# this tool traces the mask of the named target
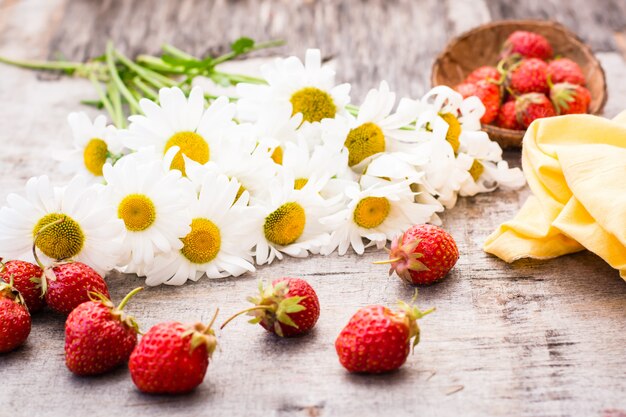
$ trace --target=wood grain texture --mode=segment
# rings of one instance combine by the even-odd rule
[[[207,321],[218,305],[223,319],[246,304],[245,296],[256,289],[256,280],[286,275],[303,276],[318,290],[323,313],[313,334],[293,340],[280,340],[240,319],[218,334],[221,346],[210,366],[205,383],[192,394],[180,397],[146,396],[136,392],[125,368],[100,378],[76,378],[66,370],[63,360],[63,318],[50,314],[36,315],[29,343],[13,354],[0,356],[2,383],[0,416],[169,415],[206,416],[365,416],[376,415],[417,416],[608,416],[626,408],[626,284],[600,258],[585,252],[551,261],[521,261],[509,266],[481,251],[481,243],[497,224],[512,217],[528,195],[528,189],[520,192],[498,192],[460,200],[458,207],[444,215],[444,224],[458,242],[462,256],[447,281],[420,290],[420,305],[439,309],[422,321],[423,340],[400,372],[374,377],[349,375],[338,365],[333,345],[336,335],[358,307],[410,298],[413,290],[370,262],[385,255],[371,250],[362,257],[354,255],[289,259],[238,279],[206,280],[181,287],[150,288],[136,297],[128,308],[146,329],[162,320]],[[280,52],[301,54],[306,46],[319,46],[336,61],[340,79],[354,83],[357,98],[384,77],[401,93],[414,96],[426,90],[431,60],[449,37],[497,15],[492,2],[410,1],[217,1],[137,2],[41,0],[20,1],[0,0],[0,54],[33,58],[49,57],[59,52],[76,59],[99,54],[108,36],[123,44],[128,52],[155,51],[163,41],[189,46],[200,54],[242,34],[260,38],[284,37],[290,43]],[[20,192],[27,177],[46,173],[58,181],[66,180],[50,157],[50,151],[69,141],[66,114],[81,107],[77,103],[92,92],[88,82],[49,76],[0,66],[0,202],[11,192]],[[611,51],[598,54],[606,69],[610,92],[607,114],[612,115],[626,107],[626,91],[621,80],[626,69],[622,56]],[[107,277],[115,301],[143,281],[134,276],[113,273]],[[561,13],[575,22],[588,20],[588,10],[576,3]],[[578,32],[593,39],[609,39],[611,29],[598,25]],[[532,9],[551,15],[556,7],[553,0],[544,0]],[[604,19],[616,20],[614,9],[597,9]],[[506,153],[509,162],[518,163],[519,153]]]

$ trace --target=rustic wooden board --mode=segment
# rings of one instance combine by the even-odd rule
[[[354,255],[289,259],[238,279],[208,280],[181,287],[150,288],[136,297],[130,308],[145,329],[161,320],[206,321],[218,305],[224,318],[244,305],[245,295],[255,290],[257,280],[286,275],[304,276],[317,290],[324,311],[313,334],[294,340],[280,340],[240,320],[219,334],[220,344],[203,385],[193,393],[182,397],[144,396],[135,390],[125,368],[103,377],[83,379],[72,376],[63,364],[63,318],[50,314],[37,315],[29,342],[17,352],[0,357],[2,383],[0,416],[128,415],[327,416],[387,415],[476,416],[616,416],[626,408],[626,286],[617,273],[592,254],[582,253],[545,262],[523,261],[509,266],[481,251],[482,240],[501,222],[510,218],[526,199],[528,192],[499,192],[461,200],[458,206],[444,216],[445,227],[455,236],[463,257],[445,283],[421,289],[420,304],[439,309],[422,322],[423,340],[404,368],[391,374],[374,377],[349,375],[338,365],[333,345],[336,335],[358,307],[373,303],[393,304],[397,299],[409,299],[413,290],[370,262],[383,255],[373,250],[360,257]],[[355,100],[384,77],[400,92],[414,96],[425,92],[432,58],[450,36],[494,17],[558,16],[604,52],[599,55],[606,68],[611,92],[606,114],[613,115],[626,106],[626,93],[622,79],[626,66],[612,41],[613,31],[625,31],[623,2],[611,1],[591,12],[592,6],[580,1],[558,6],[555,0],[527,3],[479,1],[281,1],[209,1],[152,2],[34,0],[28,1],[0,0],[0,54],[41,59],[61,53],[75,60],[100,53],[107,37],[121,43],[129,53],[157,50],[162,41],[187,46],[197,54],[219,48],[225,40],[248,34],[258,39],[283,37],[290,43],[280,52],[301,54],[306,46],[320,46],[327,57],[334,57],[341,78],[353,83]],[[19,191],[28,177],[45,173],[60,181],[65,179],[49,156],[50,150],[68,142],[65,114],[78,108],[78,100],[92,97],[89,83],[0,66],[0,202],[10,192]],[[115,300],[142,282],[137,277],[113,273],[107,277]],[[507,152],[507,160],[516,164],[520,154]]]

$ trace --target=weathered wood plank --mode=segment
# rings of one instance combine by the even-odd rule
[[[339,78],[353,82],[355,97],[361,98],[367,90],[386,78],[393,87],[409,95],[421,95],[429,86],[431,57],[445,45],[451,27],[466,26],[484,21],[486,8],[471,18],[446,19],[448,6],[455,13],[456,5],[432,0],[416,2],[408,0],[376,1],[298,1],[280,2],[264,0],[258,1],[222,1],[184,0],[159,2],[159,7],[148,7],[147,1],[125,2],[100,2],[97,7],[89,2],[71,2],[65,10],[57,31],[49,46],[50,56],[57,54],[74,59],[83,59],[100,55],[104,50],[107,39],[111,39],[129,54],[144,52],[156,53],[164,42],[180,45],[199,55],[225,47],[225,43],[241,36],[249,36],[260,40],[274,38],[286,39],[287,45],[276,52],[301,55],[306,47],[320,47],[326,57],[336,57]],[[440,21],[433,24],[432,16],[441,16]],[[388,28],[399,28],[398,32]]]
[[[207,321],[217,305],[223,318],[245,305],[244,296],[255,290],[257,279],[289,275],[303,276],[317,289],[324,311],[313,334],[294,340],[280,340],[240,320],[218,334],[221,343],[204,384],[194,393],[181,397],[143,396],[135,390],[125,368],[101,378],[74,378],[63,366],[63,318],[50,314],[37,315],[29,343],[13,354],[0,356],[3,383],[0,416],[120,415],[337,416],[377,415],[488,416],[602,416],[607,409],[626,409],[626,308],[626,284],[603,261],[586,252],[546,262],[522,261],[509,266],[482,252],[481,243],[497,224],[512,217],[529,193],[523,192],[499,192],[461,200],[458,206],[444,216],[444,222],[457,241],[463,257],[445,282],[420,290],[420,304],[439,308],[437,312],[422,321],[423,341],[400,372],[374,377],[348,375],[337,362],[333,344],[339,331],[357,307],[372,303],[392,304],[398,299],[410,299],[413,289],[386,275],[386,268],[370,264],[382,254],[371,250],[362,257],[354,255],[289,259],[238,279],[206,280],[182,287],[153,287],[138,295],[129,307],[145,329],[161,320]],[[107,2],[47,0],[17,2],[0,0],[0,54],[39,59],[59,52],[78,59],[100,53],[109,35],[131,52],[155,51],[163,41],[190,46],[198,54],[243,34],[259,38],[284,37],[290,42],[281,52],[301,54],[305,46],[321,46],[326,54],[334,57],[341,78],[355,84],[357,98],[384,76],[401,92],[414,96],[426,89],[431,59],[449,36],[490,18],[484,3],[446,1],[280,2],[261,1],[165,2]],[[49,150],[68,140],[66,113],[81,107],[76,104],[92,92],[88,82],[63,78],[56,79],[0,66],[0,144],[0,202],[9,192],[20,191],[26,178],[46,172],[59,182],[65,179],[49,156]],[[620,81],[626,65],[618,53],[601,53],[611,89],[606,113],[612,115],[626,105],[626,94]],[[142,282],[138,277],[112,273],[107,277],[114,300]],[[552,14],[554,0],[545,0],[536,8]],[[561,13],[585,19],[574,6]],[[604,39],[603,27],[593,26],[594,38]],[[507,152],[507,159],[515,164],[520,154]],[[433,25],[436,15],[442,24]]]

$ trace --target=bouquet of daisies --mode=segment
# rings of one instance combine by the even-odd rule
[[[73,149],[59,154],[60,167],[76,175],[67,185],[55,187],[45,175],[28,180],[24,195],[10,194],[0,213],[0,253],[1,257],[29,260],[33,243],[46,262],[71,259],[86,263],[101,273],[114,269],[145,277],[147,285],[180,285],[189,280],[235,276],[254,271],[256,266],[293,256],[344,254],[351,248],[359,255],[369,246],[384,247],[385,243],[415,223],[440,223],[438,213],[455,205],[457,197],[492,191],[497,187],[518,188],[525,183],[519,168],[510,169],[502,157],[502,149],[479,129],[484,107],[476,96],[465,99],[448,87],[436,87],[420,100],[403,98],[396,104],[396,96],[385,82],[370,91],[359,107],[350,104],[350,84],[336,84],[334,70],[321,64],[320,51],[308,49],[304,63],[295,57],[277,59],[261,68],[264,84],[236,83],[236,99],[209,97],[197,85],[186,92],[177,87],[164,87],[151,99],[137,100],[138,114],[130,116],[128,128],[114,128],[100,115],[92,121],[83,113],[71,113],[68,118],[74,138]]]

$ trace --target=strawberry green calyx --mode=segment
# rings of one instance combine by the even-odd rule
[[[421,241],[421,239],[416,239],[406,244],[402,244],[404,237],[404,233],[393,239],[390,250],[388,250],[390,259],[383,261],[373,262],[376,264],[391,264],[389,275],[391,275],[395,272],[402,279],[408,283],[412,283],[412,279],[410,273],[412,271],[418,272],[423,271],[427,271],[430,269],[418,259],[424,256],[422,253],[413,253]]]
[[[279,282],[274,285],[270,284],[266,288],[261,280],[259,283],[259,295],[255,297],[248,297],[248,301],[254,304],[254,306],[243,310],[237,313],[222,324],[221,328],[223,328],[234,318],[245,313],[254,317],[248,322],[252,324],[257,324],[261,323],[266,329],[273,329],[277,335],[283,337],[283,331],[280,323],[299,329],[299,326],[291,319],[290,314],[300,312],[306,310],[305,306],[301,304],[307,296],[294,296],[288,297],[289,287],[289,283],[286,281]]]
[[[435,308],[431,308],[427,310],[422,311],[414,304],[417,298],[418,292],[416,290],[410,304],[403,301],[399,301],[399,316],[404,320],[409,329],[409,340],[413,339],[411,346],[413,350],[420,340],[420,329],[417,323],[418,320],[435,311]]]
[[[214,331],[212,327],[216,319],[219,312],[219,307],[207,326],[201,323],[197,323],[189,326],[189,328],[180,336],[184,338],[191,335],[190,346],[190,350],[193,351],[201,345],[205,346],[208,355],[210,358],[217,346],[217,339]]]
[[[563,110],[568,110],[572,102],[576,100],[578,86],[570,83],[560,83],[556,85],[551,85],[550,98],[552,101],[558,114],[561,114]]]
[[[132,297],[143,289],[143,287],[137,287],[127,294],[117,307],[112,302],[108,297],[98,292],[91,291],[88,293],[91,301],[100,303],[110,309],[111,315],[113,318],[124,324],[127,328],[132,329],[137,333],[140,333],[139,327],[134,317],[128,315],[123,310],[123,309]]]
[[[0,279],[0,297],[4,297],[12,300],[19,304],[20,304],[27,308],[25,301],[23,297],[19,291],[14,287],[14,278],[12,274],[8,283]]]

